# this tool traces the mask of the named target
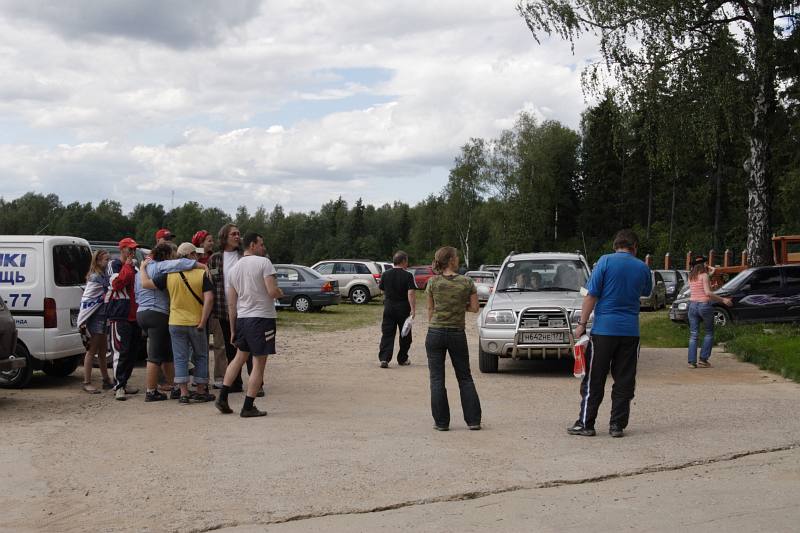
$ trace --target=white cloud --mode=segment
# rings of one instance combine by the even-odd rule
[[[440,189],[456,151],[471,137],[490,137],[511,126],[523,108],[541,119],[556,119],[576,128],[584,102],[579,84],[580,67],[595,50],[592,40],[578,42],[573,57],[568,43],[548,40],[538,46],[514,9],[515,1],[369,2],[205,2],[145,2],[156,11],[148,12],[123,1],[104,3],[100,12],[82,20],[82,2],[0,2],[0,69],[16,74],[0,80],[0,121],[24,125],[24,137],[61,138],[59,142],[0,144],[0,177],[16,179],[13,187],[4,188],[7,199],[31,190],[59,193],[64,200],[96,201],[113,194],[128,208],[140,201],[163,201],[176,189],[176,201],[190,199],[232,210],[237,205],[282,204],[289,209],[309,210],[338,195],[374,203],[400,199],[413,203]],[[215,18],[212,8],[230,5]],[[156,27],[149,25],[158,13],[162,15]]]

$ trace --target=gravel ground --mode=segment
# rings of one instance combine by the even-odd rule
[[[625,439],[612,439],[601,430],[596,438],[570,437],[564,430],[578,415],[578,384],[568,364],[502,361],[499,375],[479,374],[474,320],[468,322],[474,376],[483,407],[484,431],[468,432],[461,419],[457,387],[451,369],[448,374],[452,421],[449,433],[432,431],[423,341],[424,320],[418,320],[411,366],[380,369],[377,364],[378,326],[333,333],[279,332],[279,355],[268,361],[267,398],[255,402],[270,415],[257,420],[221,415],[209,404],[182,406],[173,401],[145,404],[141,393],[125,402],[115,402],[111,394],[88,395],[80,391],[79,373],[61,380],[37,374],[28,390],[0,390],[0,473],[1,531],[203,531],[211,529],[261,527],[276,523],[372,512],[378,528],[385,509],[417,508],[478,497],[496,498],[604,476],[653,476],[657,483],[660,471],[690,472],[686,464],[735,462],[738,455],[760,452],[765,456],[800,445],[799,386],[721,353],[714,353],[712,369],[687,370],[684,349],[643,349],[630,427]],[[598,418],[598,429],[604,429],[608,414],[608,394]],[[143,386],[144,369],[136,368],[132,384]],[[243,395],[231,395],[232,408],[240,407]],[[371,526],[339,524],[344,530]],[[500,518],[502,506],[490,507]],[[472,530],[484,528],[478,520]]]

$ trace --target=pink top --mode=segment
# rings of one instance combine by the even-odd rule
[[[708,280],[708,275],[704,273],[697,276],[695,280],[690,279],[689,283],[690,287],[690,301],[695,302],[706,303],[710,301],[710,297],[705,293],[704,280]]]

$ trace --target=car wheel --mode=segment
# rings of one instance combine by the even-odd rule
[[[730,315],[728,311],[724,309],[714,307],[714,325],[722,327],[729,325],[731,323],[731,319]]]
[[[370,300],[370,295],[369,291],[366,287],[362,286],[357,286],[352,288],[349,294],[349,298],[352,303],[360,305],[367,304]]]
[[[21,388],[26,386],[30,381],[33,371],[33,360],[27,348],[19,342],[17,342],[14,356],[18,358],[26,358],[26,367],[0,372],[0,388]]]
[[[479,345],[479,370],[483,373],[497,373],[499,368],[499,356],[494,354],[488,353],[482,350]]]
[[[293,302],[293,308],[297,311],[303,313],[307,312],[311,310],[311,303],[310,299],[306,296],[300,296],[296,297]]]
[[[72,356],[74,357],[69,357],[47,362],[42,369],[47,376],[58,377],[65,377],[70,375],[74,372],[78,365],[80,356]]]

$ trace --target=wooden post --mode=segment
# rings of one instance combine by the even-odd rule
[[[715,266],[715,257],[716,253],[714,249],[709,250],[708,259],[708,263],[711,267]]]
[[[647,254],[645,257],[645,263],[648,267],[652,269],[652,259],[651,254]]]
[[[731,266],[732,256],[732,252],[730,249],[726,249],[724,253],[723,266],[727,268],[727,267]]]
[[[687,270],[691,270],[691,263],[693,254],[692,251],[688,251],[686,255],[686,264],[685,269]]]
[[[741,258],[741,265],[747,267],[748,265],[748,258],[747,251],[746,249],[742,251]]]
[[[665,255],[664,260],[664,269],[669,270],[671,267],[671,259],[670,254],[668,251]]]

